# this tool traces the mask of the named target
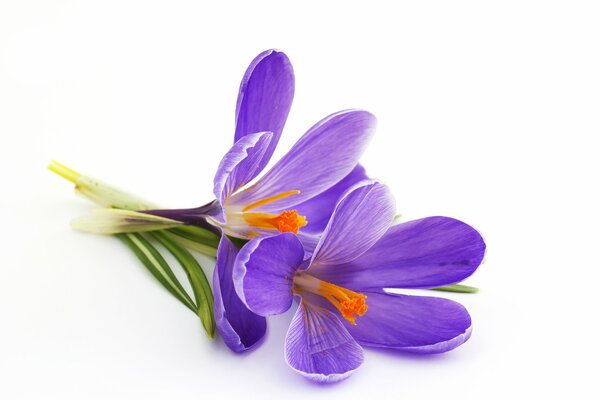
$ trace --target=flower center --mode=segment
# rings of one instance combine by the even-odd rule
[[[253,212],[249,211],[261,206],[271,203],[289,196],[299,194],[300,190],[292,190],[280,193],[255,202],[242,208],[242,214],[245,221],[250,225],[256,228],[267,229],[274,229],[280,232],[290,232],[297,234],[300,228],[307,225],[306,217],[297,214],[297,210],[285,210],[280,214]]]
[[[296,210],[284,210],[280,215],[267,213],[247,212],[242,213],[244,218],[248,224],[254,227],[264,229],[274,229],[280,232],[290,232],[297,234],[300,228],[307,225],[307,221],[305,217],[297,214]]]
[[[319,295],[329,301],[341,314],[344,318],[352,324],[356,326],[356,316],[362,316],[367,312],[368,308],[366,301],[367,296],[333,284],[328,282],[322,281],[312,276],[305,272],[297,272],[294,277],[293,281],[294,285],[294,290],[298,295],[303,291]]]

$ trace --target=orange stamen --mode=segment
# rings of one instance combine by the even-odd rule
[[[318,293],[326,299],[337,308],[344,318],[354,325],[356,325],[356,315],[362,316],[367,312],[368,308],[365,300],[367,296],[363,294],[354,292],[344,288],[327,282],[321,281]]]
[[[368,308],[366,301],[367,296],[333,284],[328,282],[323,281],[305,272],[297,272],[294,277],[294,292],[302,297],[302,292],[310,292],[321,296],[330,302],[340,313],[344,318],[352,324],[356,326],[356,316],[362,316],[367,312]]]
[[[297,234],[300,228],[307,225],[306,217],[297,214],[296,210],[284,210],[281,214],[257,213],[252,212],[248,213],[243,213],[243,216],[247,223],[253,227],[272,230],[273,229],[277,230],[280,232],[290,232]]]
[[[300,194],[300,190],[289,190],[291,191],[283,192],[281,193],[258,201],[251,204],[245,207],[242,211],[245,212],[263,205],[282,199],[291,195]]]

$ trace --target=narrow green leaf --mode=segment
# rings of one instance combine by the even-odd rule
[[[195,242],[211,247],[215,249],[219,246],[220,236],[215,233],[203,228],[195,226],[188,225],[184,226],[178,227],[168,230],[174,234]]]
[[[120,239],[131,249],[154,277],[174,296],[187,307],[195,313],[197,309],[195,305],[187,293],[178,281],[168,264],[161,255],[141,234],[135,233],[126,233],[115,235]]]
[[[190,252],[170,238],[167,234],[161,231],[155,231],[150,234],[175,257],[181,265],[186,273],[193,290],[197,306],[198,306],[197,313],[200,318],[204,328],[210,338],[214,338],[215,323],[214,316],[214,307],[213,294],[208,281],[199,263]]]
[[[172,240],[176,242],[181,246],[189,250],[192,250],[209,257],[216,258],[217,248],[212,247],[201,243],[199,243],[178,235],[169,230],[161,230],[161,232],[165,232],[169,237]]]
[[[461,293],[475,293],[479,292],[479,288],[459,284],[456,284],[452,285],[444,286],[432,289],[431,290],[450,292]]]

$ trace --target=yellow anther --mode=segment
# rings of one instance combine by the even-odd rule
[[[282,199],[291,195],[300,194],[300,190],[291,190],[289,191],[280,193],[276,195],[268,197],[264,199],[255,202],[243,208],[242,211],[245,212],[266,204]]]

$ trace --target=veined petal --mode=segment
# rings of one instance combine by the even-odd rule
[[[266,332],[266,319],[251,312],[237,296],[232,279],[232,270],[238,250],[224,234],[219,245],[213,279],[213,286],[216,327],[227,346],[235,352],[241,352],[247,350],[259,342]]]
[[[172,228],[181,225],[181,222],[158,216],[127,210],[103,208],[92,210],[89,214],[78,218],[72,221],[71,225],[74,229],[85,232],[99,234],[111,234],[148,231]]]
[[[301,242],[304,248],[305,252],[305,258],[311,258],[314,251],[319,242],[320,238],[319,234],[311,234],[303,232],[303,230],[300,230],[297,235],[296,235]]]
[[[252,311],[259,315],[266,316],[283,313],[288,310],[292,303],[293,298],[292,287],[295,272],[300,266],[304,257],[304,251],[302,245],[293,233],[285,233],[276,236],[254,239],[244,245],[236,259],[233,274],[234,283],[239,297],[247,306]]]
[[[290,110],[294,94],[294,75],[292,65],[284,53],[274,50],[267,50],[256,57],[249,66],[241,82],[236,108],[236,127],[235,138],[236,142],[243,137],[256,132],[267,131],[273,132],[273,139],[267,147],[264,157],[259,162],[257,170],[261,171],[268,162],[276,147]]]
[[[228,196],[244,185],[252,180],[262,169],[260,165],[271,141],[273,136],[272,132],[259,132],[246,135],[239,139],[225,155],[220,164],[215,175],[213,192],[218,200],[223,205]]]
[[[370,180],[365,180],[355,185],[346,192],[340,200],[332,214],[331,218],[328,223],[314,252],[310,266],[320,270],[320,266],[334,266],[351,261],[360,256],[376,243],[385,233],[391,224],[395,214],[395,207],[394,200],[388,188],[384,185],[378,182]]]
[[[304,215],[309,223],[306,227],[303,227],[301,232],[314,235],[322,233],[326,226],[337,203],[344,192],[351,187],[362,180],[368,179],[365,169],[361,165],[357,165],[347,176],[329,189],[302,203],[294,206],[299,215]]]
[[[302,301],[293,318],[286,336],[285,351],[285,359],[292,368],[310,380],[323,383],[331,383],[345,379],[357,369],[363,362],[363,351],[334,313],[328,310]]]
[[[307,257],[312,256],[322,234],[329,221],[337,203],[345,192],[351,187],[363,180],[368,179],[365,169],[359,163],[346,177],[329,189],[307,201],[295,206],[295,208],[298,214],[304,216],[309,223],[298,232],[297,236],[302,243]]]
[[[328,116],[310,129],[277,164],[252,186],[233,196],[230,202],[242,205],[252,204],[264,199],[293,190],[297,190],[301,192],[258,207],[256,211],[277,213],[306,201],[330,188],[350,173],[356,165],[374,132],[375,117],[366,111],[348,110]]]
[[[367,346],[388,348],[421,353],[439,353],[451,350],[465,342],[471,335],[471,319],[466,309],[458,303],[447,299],[433,297],[413,296],[394,294],[366,292],[369,309],[358,321],[356,325],[344,323],[350,333],[360,345]]]
[[[474,228],[456,219],[445,217],[429,217],[392,226],[376,244],[361,256],[348,264],[340,265],[334,270],[324,270],[317,273],[320,279],[334,282],[339,285],[353,288],[359,291],[379,290],[383,288],[431,288],[454,284],[465,279],[475,272],[483,259],[486,247],[484,240]]]

